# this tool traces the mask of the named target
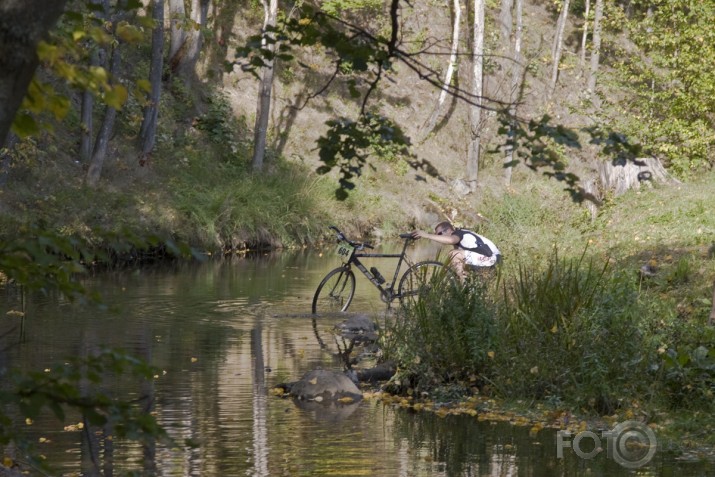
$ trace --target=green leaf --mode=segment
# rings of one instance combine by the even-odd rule
[[[26,113],[18,113],[14,119],[12,126],[12,131],[16,134],[21,138],[24,138],[38,133],[40,129],[37,123],[34,118],[30,115]]]

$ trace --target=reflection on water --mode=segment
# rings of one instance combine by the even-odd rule
[[[327,271],[339,263],[330,250],[323,254],[312,252],[274,254],[205,263],[107,273],[88,279],[88,285],[99,290],[110,309],[103,311],[85,308],[53,296],[32,296],[27,299],[24,335],[20,335],[19,318],[5,313],[22,306],[16,289],[2,290],[0,312],[0,367],[16,366],[29,370],[44,369],[70,355],[87,355],[102,345],[119,347],[148,360],[162,371],[150,386],[136,389],[132,382],[115,383],[126,391],[150,397],[151,409],[177,442],[192,441],[195,445],[172,450],[161,444],[141,446],[105,440],[101,431],[83,443],[83,432],[63,429],[74,417],[59,425],[50,418],[39,420],[29,431],[48,440],[40,449],[64,474],[77,473],[94,450],[104,464],[113,462],[115,471],[155,472],[165,476],[213,476],[236,475],[273,476],[355,475],[390,476],[510,476],[631,475],[606,457],[585,462],[572,456],[557,460],[555,433],[546,429],[531,437],[528,429],[503,423],[479,422],[476,418],[418,413],[368,400],[346,406],[300,402],[273,397],[267,390],[276,384],[297,379],[314,368],[342,369],[330,331],[339,318],[319,317],[314,324],[326,346],[321,348],[308,313],[314,289]],[[699,476],[714,472],[711,466],[678,464],[662,452],[639,475]],[[385,308],[373,286],[359,276],[353,311],[367,311],[383,317]],[[418,258],[434,258],[435,248],[414,251]],[[379,269],[389,274],[389,267],[380,262]]]

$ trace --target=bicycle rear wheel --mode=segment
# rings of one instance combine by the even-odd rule
[[[315,293],[312,304],[312,313],[326,313],[343,312],[347,310],[353,298],[355,291],[355,277],[353,272],[349,268],[343,267],[339,267],[328,273],[323,279],[319,285]]]
[[[416,264],[407,269],[400,281],[398,289],[400,302],[403,306],[413,304],[426,294],[435,286],[445,280],[455,283],[458,279],[456,274],[449,267],[445,267],[443,263],[438,261],[424,261]]]

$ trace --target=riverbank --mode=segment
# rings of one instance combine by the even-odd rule
[[[715,429],[715,421],[702,413],[682,412],[663,412],[650,422],[644,420],[644,412],[639,409],[628,409],[606,416],[596,416],[576,412],[571,409],[549,405],[548,403],[519,400],[508,401],[480,395],[470,396],[458,401],[446,402],[436,402],[429,400],[418,400],[410,396],[393,395],[382,391],[367,391],[364,398],[370,400],[378,400],[387,406],[409,409],[415,412],[430,412],[441,418],[449,416],[471,416],[478,420],[495,423],[504,422],[514,426],[528,428],[530,437],[536,438],[540,433],[559,431],[567,431],[571,439],[580,432],[589,431],[600,437],[602,432],[611,430],[620,423],[629,422],[640,422],[654,433],[657,452],[664,452],[676,455],[678,460],[684,462],[706,462],[715,463],[715,440],[713,436]]]

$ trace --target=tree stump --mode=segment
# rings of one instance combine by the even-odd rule
[[[618,161],[614,163],[609,161],[600,163],[599,168],[600,183],[604,191],[612,191],[616,197],[631,189],[639,190],[642,185],[657,183],[676,183],[680,182],[671,177],[658,158],[652,157],[638,158],[634,161]]]
[[[591,196],[599,201],[602,199],[600,191],[598,187],[596,179],[591,178],[584,181],[583,186],[585,192]],[[591,220],[592,224],[595,221],[598,214],[598,205],[595,201],[591,200],[586,200],[585,202],[588,209],[591,215]]]

